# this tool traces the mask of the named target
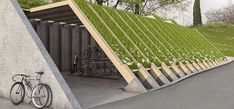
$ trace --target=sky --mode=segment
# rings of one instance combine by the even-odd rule
[[[159,14],[159,16],[169,18],[167,19],[172,19],[176,20],[179,24],[184,25],[192,25],[193,21],[193,6],[194,0],[193,0],[192,1],[190,5],[187,10],[188,11],[177,11],[176,9],[172,9],[168,11],[164,11],[162,15]],[[233,5],[234,1],[234,0],[200,0],[201,4],[202,18],[203,23],[206,23],[207,21],[205,14],[208,11],[212,9],[218,9],[223,7],[228,6],[229,2],[232,2]],[[109,0],[112,1],[115,5],[116,0]],[[192,0],[190,0],[188,0],[190,1]],[[156,14],[158,14],[157,12]]]
[[[227,4],[230,2],[234,3],[234,0],[201,0],[201,9],[202,13],[203,23],[206,23],[207,21],[205,14],[208,11],[212,9],[218,9],[229,5]],[[171,18],[175,18],[175,19],[179,24],[186,25],[191,25],[192,23],[192,17],[193,3],[192,3],[187,12],[176,12],[174,11],[168,12],[168,16],[167,17]],[[177,15],[178,17],[176,18],[172,16]]]

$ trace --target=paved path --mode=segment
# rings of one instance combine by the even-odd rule
[[[150,92],[146,94],[134,97],[120,101],[100,106],[91,109],[234,109],[234,63],[218,68],[196,75],[178,83],[169,87],[164,88],[157,91]],[[30,104],[23,104],[16,106],[12,105],[10,101],[7,99],[0,98],[0,109],[36,109]]]
[[[225,66],[218,68],[196,75],[178,83],[169,87],[156,91],[155,91],[142,95],[131,98],[116,102],[108,104],[93,108],[91,109],[234,109],[234,62]]]
[[[24,103],[21,104],[16,106],[11,103],[10,100],[4,98],[0,98],[0,109],[37,109],[32,105]]]

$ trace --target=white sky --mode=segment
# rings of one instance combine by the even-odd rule
[[[192,25],[193,17],[193,6],[194,0],[192,0],[191,4],[188,8],[188,11],[181,12],[183,11],[179,10],[181,11],[178,11],[176,9],[172,9],[166,12],[163,12],[164,14],[158,16],[165,17],[171,19],[175,19],[179,24],[186,25]],[[223,7],[228,6],[228,5],[231,1],[232,5],[234,2],[234,0],[200,0],[201,2],[201,9],[202,13],[203,23],[206,23],[207,22],[205,14],[206,12],[212,9],[218,9]],[[109,0],[111,1],[116,2],[116,0]],[[165,15],[164,15],[165,13],[167,14]]]

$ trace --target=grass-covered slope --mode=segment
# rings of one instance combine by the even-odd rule
[[[219,49],[224,55],[229,56],[234,56],[234,26],[232,25],[219,25],[215,24],[217,25],[209,25],[197,28],[203,35]]]
[[[159,18],[150,18],[121,11],[93,4],[88,3],[82,0],[76,0],[77,5],[80,7],[83,12],[95,27],[110,46],[123,62],[129,66],[132,70],[137,68],[138,63],[140,63],[147,68],[150,68],[151,63],[155,63],[158,67],[163,62],[169,65],[173,62],[183,61],[181,62],[196,60],[207,60],[218,59],[223,58],[223,55],[216,49],[197,31],[193,29],[189,29],[176,24],[173,24],[165,22]]]

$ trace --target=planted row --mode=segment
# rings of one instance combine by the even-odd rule
[[[150,69],[151,63],[155,63],[158,67],[163,62],[170,66],[171,62],[201,60],[208,60],[219,59],[224,58],[223,54],[221,53],[198,32],[198,31],[180,26],[180,25],[168,23],[164,21],[157,17],[155,19],[146,17],[108,8],[93,4],[88,3],[80,0],[76,0],[77,3],[82,10],[91,22],[110,46],[120,59],[132,69],[137,69],[138,62]]]

